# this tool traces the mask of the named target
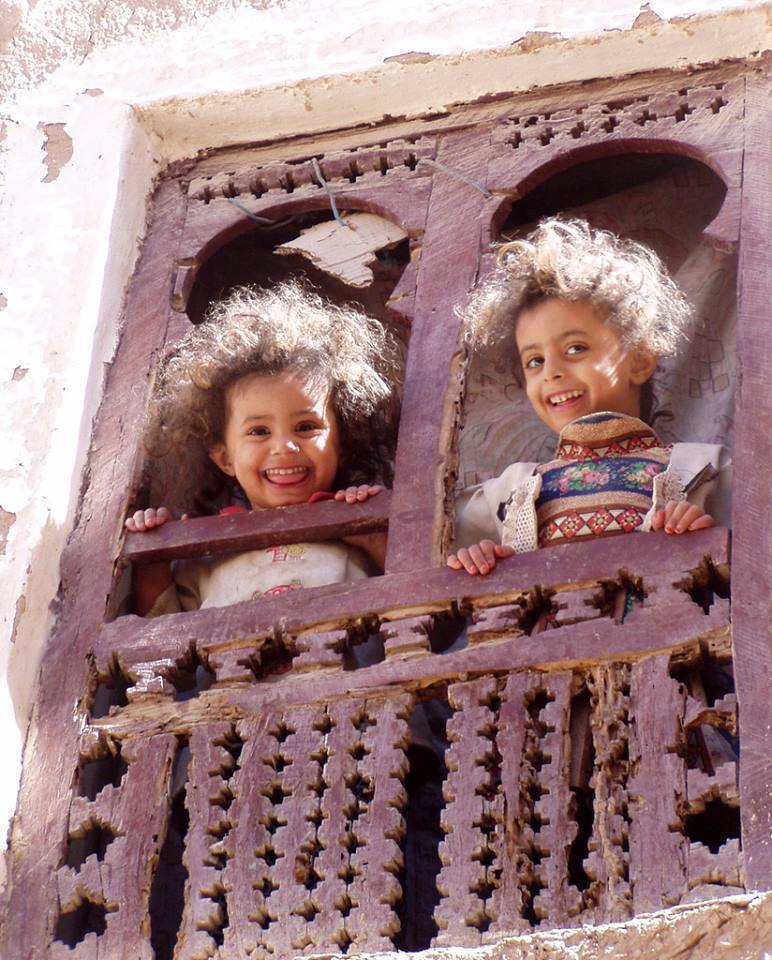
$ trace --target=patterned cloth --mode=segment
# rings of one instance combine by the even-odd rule
[[[652,502],[653,478],[667,469],[672,448],[664,446],[652,429],[640,419],[610,412],[601,412],[582,417],[566,426],[560,435],[555,459],[536,468],[542,477],[541,491],[536,502],[539,546],[631,532],[641,526]]]

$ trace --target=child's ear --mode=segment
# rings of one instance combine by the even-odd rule
[[[225,443],[218,443],[209,448],[208,454],[211,460],[216,464],[219,469],[229,476],[235,476],[235,472],[229,457]]]
[[[648,381],[653,375],[656,369],[658,363],[659,357],[651,352],[644,348],[640,348],[632,355],[631,374],[632,382],[636,385],[642,385]]]

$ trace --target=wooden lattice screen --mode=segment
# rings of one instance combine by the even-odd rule
[[[768,886],[770,877],[764,711],[768,698],[770,416],[764,381],[772,344],[766,232],[770,223],[768,81],[760,66],[732,65],[686,75],[671,74],[567,88],[451,109],[444,115],[293,143],[215,152],[170,171],[158,184],[150,230],[128,300],[126,322],[96,427],[80,514],[64,559],[58,625],[47,649],[13,834],[4,958],[287,958],[301,953],[378,951],[429,943],[404,935],[412,909],[423,898],[436,945],[481,945],[509,932],[616,920],[692,900]],[[726,183],[726,200],[706,234],[715,245],[741,251],[731,617],[728,530],[718,528],[681,538],[643,534],[535,552],[500,565],[488,578],[468,578],[444,569],[465,369],[453,306],[467,293],[513,199],[580,161],[636,153],[684,154],[709,166]],[[154,357],[190,324],[185,309],[198,271],[214,251],[255,226],[244,210],[271,220],[328,207],[327,196],[314,178],[313,155],[342,209],[373,211],[403,225],[412,253],[388,303],[411,333],[393,492],[351,509],[329,502],[250,515],[200,519],[122,543],[127,491],[139,469],[138,432]],[[385,575],[236,605],[145,620],[118,613],[118,572],[124,563],[230,551],[388,528]],[[418,700],[446,702],[448,750],[441,768],[436,883],[429,892],[412,887],[427,836],[416,814],[407,721]],[[691,761],[691,733],[708,725],[739,735],[743,759],[707,771]],[[700,700],[684,678],[733,659],[737,694]],[[581,809],[570,783],[577,715],[591,718],[584,753],[593,800]],[[646,598],[635,615],[619,625],[604,600],[616,584],[632,584]],[[383,638],[383,661],[353,670],[346,650],[372,633]],[[441,636],[465,618],[467,648],[443,655]],[[180,693],[197,666],[212,674],[209,689]],[[265,665],[277,656],[292,660],[289,673],[266,680]],[[535,634],[536,613],[549,607],[556,629]]]

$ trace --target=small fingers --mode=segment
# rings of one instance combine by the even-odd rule
[[[665,509],[660,509],[655,512],[653,517],[651,526],[653,530],[659,530],[663,529],[665,522]]]
[[[126,528],[131,532],[145,532],[162,525],[173,518],[168,508],[162,506],[158,509],[150,508],[143,510],[138,510],[125,521]]]
[[[476,565],[471,557],[470,552],[467,548],[462,548],[455,554],[448,556],[448,564],[452,569],[459,570],[464,570],[469,574],[474,576],[479,572]]]
[[[379,485],[362,484],[357,486],[355,485],[339,490],[334,494],[337,501],[350,503],[363,502],[369,498],[378,494],[384,488]]]
[[[703,529],[712,525],[713,521],[711,517],[703,512],[701,508],[686,501],[675,502],[671,501],[665,505],[664,514],[664,529],[667,534],[681,534],[689,530]]]
[[[692,521],[688,527],[689,531],[694,531],[702,529],[706,529],[713,526],[715,522],[713,517],[702,512],[699,517]]]

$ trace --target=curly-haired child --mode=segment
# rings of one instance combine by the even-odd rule
[[[501,246],[497,272],[477,290],[464,313],[471,341],[484,345],[503,344],[518,359],[527,396],[539,418],[559,435],[555,459],[547,463],[513,463],[498,477],[462,492],[457,502],[457,549],[446,561],[451,568],[486,575],[500,558],[542,547],[637,531],[660,530],[677,535],[711,526],[716,515],[725,520],[725,504],[711,499],[728,457],[720,446],[695,443],[664,445],[641,415],[651,402],[651,380],[659,358],[674,354],[690,320],[691,308],[655,254],[643,246],[589,226],[585,221],[544,220],[527,238]]]
[[[166,353],[160,364],[150,411],[146,446],[153,462],[154,488],[165,488],[160,500],[169,506],[137,511],[125,521],[130,532],[148,531],[173,519],[172,509],[216,514],[217,508],[262,510],[328,498],[354,503],[376,495],[391,478],[391,460],[397,420],[397,389],[402,350],[380,323],[352,308],[332,305],[295,280],[268,289],[240,288],[212,307],[205,320]],[[151,616],[194,608],[220,606],[295,589],[368,577],[382,567],[386,535],[373,533],[332,541],[293,544],[192,561],[138,565],[135,570],[134,603],[137,614]]]

